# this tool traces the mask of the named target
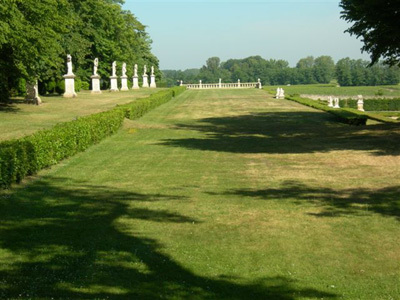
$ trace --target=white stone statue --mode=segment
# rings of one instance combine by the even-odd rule
[[[122,77],[126,77],[126,73],[127,71],[126,67],[126,63],[124,62],[122,65]]]
[[[97,74],[98,66],[98,58],[95,58],[94,61],[93,75],[95,76],[99,75]]]
[[[280,97],[281,99],[285,99],[285,93],[283,88],[281,88],[280,93]]]
[[[278,87],[276,91],[276,95],[275,98],[278,99],[279,99],[280,95],[280,88]]]
[[[334,101],[334,107],[332,108],[340,108],[339,102],[339,98],[335,98]]]
[[[138,66],[136,63],[134,66],[134,76],[137,77],[138,77]]]
[[[115,60],[112,64],[112,77],[116,77],[116,66],[117,64]]]
[[[142,74],[147,76],[147,67],[148,66],[144,65],[144,74]]]
[[[328,107],[333,107],[334,106],[333,103],[333,97],[331,96],[329,96],[328,101]]]
[[[67,56],[67,75],[74,75],[72,69],[72,57],[69,53]]]
[[[357,108],[360,111],[365,111],[363,106],[364,106],[363,96],[362,95],[358,95]]]
[[[154,66],[152,66],[151,69],[151,75],[154,76]]]

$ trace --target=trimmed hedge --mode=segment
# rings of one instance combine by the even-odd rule
[[[400,99],[364,99],[364,109],[367,111],[400,111]],[[359,100],[351,99],[344,99],[339,102],[341,107],[357,109],[357,101]]]
[[[336,116],[340,121],[350,125],[366,125],[367,120],[367,116],[361,114],[355,113],[349,110],[341,109],[337,109],[331,108],[317,101],[296,96],[290,96],[285,99],[297,102],[304,105],[317,109],[325,111],[332,114]]]
[[[162,104],[167,102],[172,99],[174,95],[181,93],[185,89],[172,89],[156,93],[147,98],[139,99],[131,103],[119,106],[111,110],[79,118],[73,121],[58,124],[50,129],[37,132],[32,135],[20,139],[0,142],[0,188],[6,188],[10,187],[12,183],[18,183],[25,177],[34,174],[42,169],[58,163],[62,160],[86,149],[92,145],[97,143],[106,137],[111,135],[121,128],[124,118],[135,119],[141,117],[147,112]]]

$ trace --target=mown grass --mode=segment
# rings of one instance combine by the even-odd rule
[[[275,96],[276,90],[279,87],[284,88],[286,94],[313,95],[328,95],[346,97],[351,97],[359,95],[368,96],[370,97],[373,96],[377,98],[382,97],[400,97],[400,85],[388,86],[373,86],[351,87],[339,87],[335,85],[329,84],[313,84],[309,85],[303,85],[281,86],[265,86],[264,89]]]
[[[392,125],[353,127],[336,122],[331,115],[285,100],[275,100],[260,90],[214,91],[188,91],[136,121],[128,121],[118,134],[53,168],[42,173],[35,179],[3,195],[0,202],[1,231],[0,270],[0,298],[47,299],[53,298],[132,299],[371,299],[397,299],[400,294],[400,199],[400,130]]]
[[[0,141],[25,136],[39,130],[49,128],[58,123],[73,120],[74,118],[107,110],[119,104],[124,104],[138,98],[142,98],[147,96],[160,90],[161,89],[142,89],[138,90],[133,90],[125,92],[112,93],[105,91],[101,94],[91,95],[89,90],[80,92],[77,98],[70,99],[66,99],[61,96],[42,96],[43,105],[37,106],[24,103],[24,100],[14,100],[12,104],[0,104]]]

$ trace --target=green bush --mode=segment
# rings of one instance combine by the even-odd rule
[[[63,80],[61,80],[57,82],[56,88],[56,92],[61,95],[62,94],[64,94],[65,90],[65,81]]]
[[[76,78],[75,81],[75,91],[78,92],[81,90],[82,86],[82,81],[78,78]]]
[[[84,81],[82,81],[81,84],[81,89],[84,90],[90,90],[90,84],[88,82]]]
[[[97,143],[116,132],[122,125],[124,118],[135,119],[140,117],[150,110],[172,99],[173,95],[182,92],[181,88],[174,91],[171,89],[156,93],[147,98],[139,99],[128,104],[122,105],[108,111],[95,114],[79,118],[73,121],[58,124],[50,129],[37,132],[32,135],[16,140],[6,141],[0,143],[0,188],[8,188],[13,183],[18,183],[25,177],[36,173],[37,171],[55,164],[68,157],[85,150],[92,145]]]
[[[357,113],[355,113],[349,110],[341,109],[335,109],[331,108],[326,105],[314,100],[302,98],[300,97],[290,96],[285,99],[291,100],[310,107],[325,111],[334,115],[342,122],[346,123],[350,125],[365,125],[367,121],[367,116]]]
[[[368,99],[364,100],[364,110],[369,111],[400,111],[400,99]],[[340,105],[341,107],[352,108],[357,109],[357,100],[351,99],[342,99],[344,100],[340,100]]]
[[[186,90],[186,87],[180,86],[176,86],[172,88],[171,89],[173,93],[173,97],[175,97],[182,93]]]

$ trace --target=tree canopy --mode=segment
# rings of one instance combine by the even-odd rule
[[[396,66],[389,67],[380,62],[369,68],[369,62],[364,60],[356,60],[348,58],[341,59],[335,64],[334,60],[329,56],[322,56],[315,58],[311,56],[306,57],[299,60],[295,67],[290,67],[288,62],[284,60],[265,59],[260,56],[253,56],[243,59],[230,59],[222,63],[218,57],[212,57],[207,60],[205,65],[199,69],[191,69],[184,71],[178,71],[171,70],[163,71],[169,85],[175,84],[181,80],[187,83],[195,83],[201,80],[205,83],[217,83],[220,77],[225,82],[235,82],[239,79],[243,82],[256,82],[259,77],[264,85],[308,84],[312,84],[316,83],[327,84],[336,79],[340,85],[346,86],[379,85],[391,85],[398,84],[400,80],[400,68]]]
[[[377,63],[382,58],[388,65],[400,65],[400,36],[399,32],[400,26],[400,1],[396,0],[342,0],[340,5],[343,9],[341,17],[352,24],[350,28],[345,31],[360,38],[364,44],[362,50],[370,54],[371,58],[371,65]]]
[[[130,11],[123,10],[121,6],[123,0],[40,0],[5,0],[0,2],[0,96],[4,101],[12,89],[18,87],[18,80],[22,79],[30,81],[36,79],[45,82],[51,80],[60,80],[65,72],[65,62],[67,53],[73,56],[74,72],[80,79],[88,82],[92,73],[93,59],[99,57],[99,73],[104,79],[108,78],[113,60],[128,63],[128,76],[133,73],[133,64],[145,65],[154,65],[158,70],[158,60],[151,52],[151,41],[144,27]]]

